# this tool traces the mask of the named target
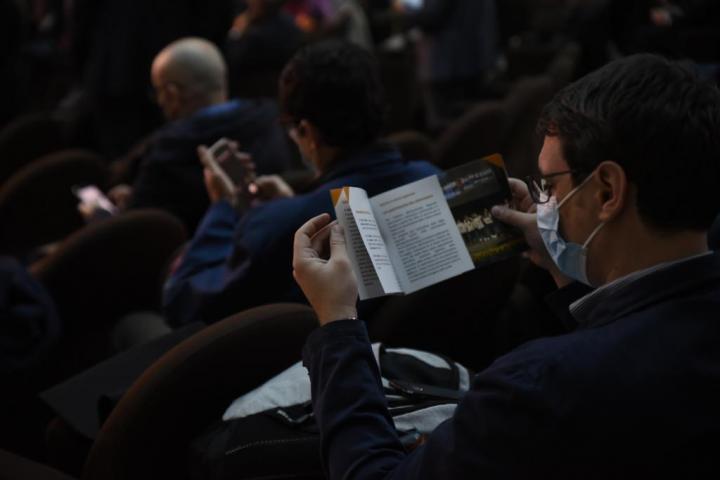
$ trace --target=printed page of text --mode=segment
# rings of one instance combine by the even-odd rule
[[[405,293],[410,293],[451,278],[475,268],[446,200],[437,176],[432,176],[376,196],[370,200],[383,236],[386,240],[388,252],[393,260],[398,279]]]
[[[346,187],[342,191],[335,206],[336,215],[340,224],[344,227],[347,239],[348,253],[357,277],[360,299],[364,300],[390,294],[402,293],[401,289],[389,258],[387,250],[372,212],[366,192],[360,188]]]

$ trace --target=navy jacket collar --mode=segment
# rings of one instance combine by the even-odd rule
[[[661,302],[666,299],[682,296],[694,291],[701,292],[707,288],[716,288],[720,280],[720,254],[715,253],[676,264],[640,278],[623,288],[616,291],[605,301],[598,304],[595,308],[588,312],[580,328],[590,328],[610,323],[618,319]]]
[[[364,173],[381,165],[390,164],[402,164],[404,160],[399,152],[389,144],[382,142],[378,142],[367,147],[348,154],[344,157],[337,160],[333,166],[324,174],[314,180],[308,190],[312,190],[324,184],[343,177],[358,173]]]

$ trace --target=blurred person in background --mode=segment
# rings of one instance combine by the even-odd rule
[[[496,66],[499,54],[498,35],[498,21],[495,0],[432,0],[416,1],[396,0],[393,5],[403,30],[418,28],[424,33],[420,45],[420,80],[429,87],[427,103],[428,115],[432,118],[442,118],[452,114],[452,105],[482,96],[487,80],[487,76]]]
[[[335,36],[346,40],[368,50],[373,50],[374,45],[368,18],[368,14],[369,6],[367,0],[333,0],[333,4],[334,10],[333,15],[328,21],[325,27],[325,31],[326,35]]]
[[[164,294],[165,315],[174,326],[194,321],[215,322],[249,307],[284,301],[304,301],[293,279],[290,259],[293,233],[310,215],[334,211],[329,190],[350,185],[366,189],[372,195],[438,173],[437,168],[426,162],[406,162],[397,150],[378,140],[383,127],[385,102],[376,61],[368,51],[346,42],[323,42],[304,48],[291,60],[283,72],[280,83],[280,102],[283,121],[306,162],[317,171],[316,178],[303,194],[296,194],[277,177],[258,177],[256,184],[260,195],[250,199],[255,205],[241,215],[231,206],[233,195],[219,188],[213,174],[206,172],[206,181],[212,204],[173,275],[167,283]]]
[[[251,155],[259,174],[280,173],[290,166],[293,154],[285,133],[278,121],[278,110],[274,100],[258,100],[228,99],[227,68],[219,49],[211,42],[198,38],[185,38],[172,43],[162,50],[153,61],[151,78],[157,102],[168,123],[155,133],[125,160],[126,175],[132,180],[132,188],[122,185],[110,191],[110,197],[122,208],[162,208],[174,214],[183,221],[189,232],[193,232],[207,209],[209,202],[203,180],[202,166],[197,158],[196,147],[200,144],[212,145],[223,136],[240,143],[243,149]]]
[[[720,62],[720,2],[713,0],[645,0],[637,2],[625,2],[618,0],[611,0],[611,22],[614,28],[616,41],[623,53],[647,52],[655,52],[676,58],[689,58],[703,63]]]
[[[306,33],[314,33],[318,31],[327,18],[332,17],[332,0],[287,0],[284,6],[284,10],[293,16],[298,27]]]
[[[3,393],[0,399],[0,447],[33,457],[45,448],[41,441],[47,419],[39,413],[37,394],[48,386],[48,370],[53,370],[48,363],[60,341],[63,331],[63,325],[58,315],[53,301],[43,286],[15,258],[0,256],[0,381],[3,387]]]
[[[246,10],[237,16],[229,33],[225,49],[229,68],[230,91],[233,96],[266,96],[275,98],[277,94],[277,80],[282,69],[287,62],[300,47],[303,39],[301,30],[297,26],[292,16],[281,9],[286,0],[246,0]]]
[[[369,8],[368,0],[286,0],[284,9],[294,17],[297,25],[312,39],[319,39],[336,38],[343,39],[369,50],[373,49],[373,42],[367,13]]]

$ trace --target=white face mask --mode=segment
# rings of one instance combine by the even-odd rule
[[[559,233],[559,209],[578,191],[588,182],[591,175],[579,185],[566,195],[564,199],[558,204],[556,197],[552,196],[547,203],[537,204],[537,226],[547,250],[554,262],[563,274],[586,285],[590,285],[587,275],[587,247],[599,232],[605,224],[599,224],[582,245],[566,241]]]

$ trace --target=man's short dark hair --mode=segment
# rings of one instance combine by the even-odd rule
[[[285,68],[280,79],[280,104],[287,122],[298,122],[304,119],[313,123],[319,130],[326,144],[344,149],[361,147],[376,140],[382,130],[384,113],[384,94],[375,59],[369,52],[349,43],[332,41],[311,45],[298,52]]]
[[[559,137],[568,166],[581,173],[573,177],[576,184],[588,175],[603,161],[611,160],[623,167],[629,180],[637,189],[637,206],[642,219],[648,226],[667,231],[690,230],[707,230],[720,210],[720,93],[715,85],[701,80],[688,68],[655,55],[642,54],[625,58],[611,63],[560,91],[544,110],[539,123],[540,134]]]

